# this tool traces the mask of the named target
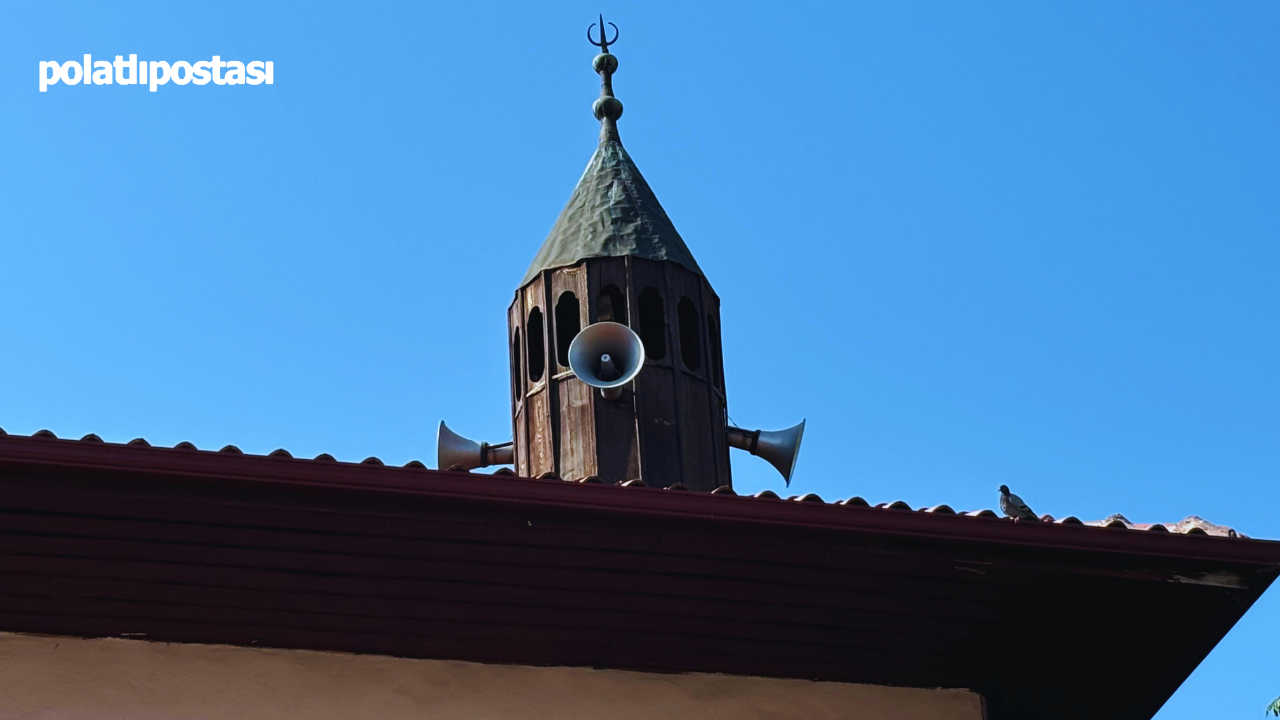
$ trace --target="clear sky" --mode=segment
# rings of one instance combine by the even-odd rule
[[[434,463],[434,426],[443,417],[460,433],[497,442],[510,438],[505,313],[515,288],[594,149],[598,127],[589,110],[598,88],[584,31],[599,11],[621,28],[615,91],[625,105],[620,135],[721,297],[729,412],[740,426],[778,428],[809,419],[793,491],[970,509],[994,507],[1003,482],[1043,513],[1098,519],[1119,511],[1135,522],[1175,521],[1193,513],[1257,537],[1280,538],[1280,282],[1280,5],[1273,2],[845,3],[432,3],[86,2],[10,0],[0,16],[0,428],[23,435],[47,427],[59,435],[219,447]],[[1255,717],[1280,690],[1280,589],[1270,591],[1157,716],[1161,719]],[[273,86],[56,86],[38,93],[38,61],[79,60],[84,53],[158,60],[273,60]],[[734,453],[735,484],[741,492],[783,485],[764,461]],[[1115,647],[1142,663],[1142,650],[1117,637]]]

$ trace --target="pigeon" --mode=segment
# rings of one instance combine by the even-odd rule
[[[1007,485],[1001,485],[999,489],[1000,493],[999,506],[1003,513],[1007,516],[1017,520],[1039,521],[1039,518],[1019,496],[1011,494]]]

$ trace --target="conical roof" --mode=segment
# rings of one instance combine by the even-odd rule
[[[613,40],[606,40],[604,19],[600,16],[600,42],[587,38],[602,51],[593,60],[593,69],[601,76],[601,96],[593,103],[593,114],[601,123],[600,143],[566,205],[533,261],[520,285],[526,285],[544,270],[573,265],[586,258],[631,256],[654,260],[672,260],[697,273],[703,273],[649,186],[620,142],[616,123],[623,111],[622,103],[613,95],[611,78],[618,66],[617,58],[609,52],[608,46],[617,40],[616,26]]]
[[[604,135],[569,200],[533,261],[520,285],[528,283],[543,270],[572,265],[586,258],[632,256],[655,260],[672,260],[701,275],[698,264],[646,181],[618,139],[615,131]]]

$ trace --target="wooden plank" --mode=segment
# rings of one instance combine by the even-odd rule
[[[559,355],[566,354],[573,335],[588,325],[588,297],[587,268],[584,264],[560,269],[549,272],[550,292],[547,299],[548,305],[552,310],[552,328],[549,335],[553,342],[551,356],[554,360],[555,375],[570,370],[567,361],[561,364]],[[572,293],[578,305],[578,312],[574,318],[577,324],[576,332],[572,327],[568,327],[562,332],[558,324],[558,315],[560,303],[564,293]],[[567,341],[562,343],[560,335],[565,335]]]
[[[689,490],[709,492],[719,486],[722,480],[716,464],[716,448],[709,419],[710,393],[707,383],[682,371],[678,373],[677,393],[681,430],[681,451],[685,468],[686,486]]]
[[[639,294],[649,287],[655,287],[664,300],[663,322],[666,351],[664,359],[649,362],[635,381],[638,439],[641,454],[640,465],[642,479],[649,487],[664,487],[685,481],[680,454],[679,415],[676,405],[675,368],[677,345],[673,342],[671,317],[674,310],[670,301],[664,264],[632,258],[632,305],[639,308]]]
[[[549,464],[540,468],[537,475],[548,472],[560,474],[559,460],[561,451],[559,386],[553,379],[558,367],[556,357],[554,330],[554,291],[552,287],[553,273],[549,270],[543,270],[541,274],[540,303],[546,314],[544,325],[544,339],[546,366],[544,405],[545,419],[540,415],[539,420],[545,424],[542,430],[549,443]]]
[[[1019,589],[1016,594],[1002,594],[999,589],[962,580],[868,575],[849,579],[800,573],[773,572],[766,578],[697,574],[695,568],[672,559],[647,564],[642,557],[631,559],[629,570],[605,563],[606,556],[587,556],[586,566],[572,564],[579,556],[563,552],[517,553],[511,548],[488,548],[485,552],[447,553],[445,546],[429,546],[422,557],[402,557],[293,550],[263,547],[205,545],[110,537],[69,537],[0,533],[0,555],[87,558],[96,560],[165,563],[364,578],[415,579],[462,583],[498,584],[534,588],[554,587],[689,598],[725,599],[807,607],[860,608],[876,603],[887,606],[910,602],[910,598],[948,597],[958,607],[969,605],[997,609],[1028,604],[1044,604],[1044,599],[1065,592],[1062,585]]]
[[[544,363],[543,376],[537,381],[528,380],[525,409],[528,439],[527,444],[527,475],[534,476],[554,470],[554,443],[550,423],[550,378],[554,370],[554,360],[549,357],[549,344],[548,330],[551,326],[549,306],[546,301],[544,292],[545,272],[523,288],[523,303],[526,321],[525,348],[526,358],[530,358],[537,349],[530,341],[526,319],[535,308],[540,310],[543,316],[543,327],[540,335],[542,342],[542,354]]]
[[[47,478],[32,486],[5,484],[0,501],[10,511],[0,513],[0,521],[17,531],[46,523],[50,530],[68,534],[90,527],[122,527],[118,534],[173,539],[192,537],[196,543],[224,532],[236,537],[273,538],[267,545],[348,552],[364,546],[395,555],[414,553],[422,540],[441,543],[430,552],[439,553],[449,546],[516,547],[535,553],[540,548],[578,553],[595,552],[606,566],[625,567],[626,557],[641,558],[652,567],[667,562],[693,573],[768,578],[797,583],[802,575],[844,584],[859,576],[883,574],[951,578],[981,577],[983,584],[998,588],[1026,586],[1031,578],[1044,577],[1054,584],[1061,575],[1109,573],[1105,563],[1080,564],[1064,553],[1042,553],[1036,558],[1042,569],[1034,570],[1008,556],[950,545],[946,556],[926,548],[878,541],[869,545],[824,534],[775,535],[766,540],[742,530],[696,528],[674,523],[665,524],[658,536],[641,534],[642,524],[614,518],[513,508],[493,508],[479,517],[460,503],[379,504],[335,498],[331,504],[320,504],[312,497],[303,505],[278,505],[282,498],[264,494],[258,503],[219,503],[203,492],[184,497],[160,496],[122,486],[114,492],[75,492],[76,483],[58,490]],[[1142,567],[1126,566],[1126,577],[1168,578],[1173,570],[1167,563],[1151,561]],[[585,562],[585,558],[571,554],[571,562]],[[1194,566],[1181,565],[1181,572],[1194,571]],[[139,520],[135,525],[112,523]]]
[[[550,406],[548,384],[543,383],[528,400],[527,409],[530,426],[530,441],[529,474],[535,477],[547,472],[555,472],[554,453],[552,431],[550,427]]]
[[[497,638],[460,637],[441,634],[423,635],[400,633],[346,632],[329,628],[300,628],[270,624],[248,626],[242,622],[223,624],[142,617],[106,615],[91,618],[47,612],[18,612],[10,609],[0,615],[16,631],[92,636],[125,635],[154,641],[193,642],[344,651],[394,656],[545,665],[599,666],[663,672],[720,672],[754,676],[789,677],[888,684],[908,673],[926,679],[931,686],[972,687],[974,677],[954,672],[955,663],[937,663],[918,652],[879,655],[874,660],[848,653],[835,653],[833,657],[807,654],[804,648],[793,654],[770,653],[771,648],[747,648],[755,652],[744,651],[742,642],[729,646],[641,637],[640,642],[624,637],[590,644],[544,637],[533,640],[517,633]]]
[[[622,396],[613,401],[604,400],[597,392],[594,396],[594,424],[597,441],[597,463],[596,474],[602,482],[609,483],[621,482],[640,477],[640,448],[636,431],[637,403],[634,390],[629,386],[623,389]]]
[[[564,558],[536,557],[530,562],[504,562],[501,549],[476,560],[347,555],[297,552],[267,548],[202,546],[122,539],[45,537],[3,535],[3,555],[51,558],[86,558],[98,562],[136,562],[177,564],[234,570],[232,574],[265,571],[334,577],[400,579],[536,588],[555,588],[707,600],[729,599],[747,603],[773,603],[781,607],[851,610],[878,607],[908,607],[937,614],[965,616],[968,611],[1004,612],[1023,605],[1043,606],[1048,598],[1071,595],[1068,586],[1020,589],[1016,594],[1002,594],[982,585],[953,580],[898,579],[888,576],[861,578],[851,586],[824,584],[813,578],[803,578],[806,582],[692,575],[667,568],[625,571],[565,567]],[[955,608],[940,609],[931,599],[946,592]],[[173,568],[155,567],[156,572],[173,573]]]
[[[679,450],[682,467],[683,484],[692,491],[711,491],[720,484],[715,459],[715,450],[708,418],[709,395],[706,382],[707,370],[701,304],[701,277],[673,263],[667,263],[664,269],[668,290],[670,323],[673,329],[671,335],[676,344],[672,359],[677,369],[674,375],[675,403],[679,433]],[[681,326],[679,304],[688,300],[694,308],[692,321],[696,324],[696,332],[692,332],[694,346],[691,350],[684,347],[686,329]],[[699,359],[695,367],[691,367],[684,361],[686,352]]]
[[[597,475],[596,458],[595,426],[592,402],[592,388],[574,377],[568,377],[556,381],[559,400],[559,434],[560,442],[559,475],[566,480],[578,480],[591,475]]]
[[[709,492],[722,484],[725,478],[717,464],[716,444],[709,415],[711,403],[709,357],[702,300],[703,282],[701,276],[670,263],[667,268],[668,284],[675,290],[672,294],[677,303],[687,300],[694,305],[693,320],[697,325],[694,340],[697,346],[694,352],[700,361],[695,370],[690,368],[681,359],[678,363],[679,370],[676,374],[677,407],[679,415],[681,450],[684,468],[685,485],[691,490]],[[684,329],[674,334],[683,342]],[[675,322],[680,322],[678,310]]]
[[[509,328],[508,333],[508,350],[511,355],[512,365],[511,374],[512,400],[511,404],[514,471],[521,476],[527,476],[529,472],[528,454],[529,450],[528,424],[525,409],[525,389],[528,385],[527,372],[526,346],[524,340],[524,316],[523,293],[517,292],[514,300],[508,311]]]
[[[727,418],[726,382],[724,371],[722,329],[720,322],[719,300],[708,282],[704,278],[701,283],[702,304],[704,316],[710,317],[715,326],[708,324],[706,328],[708,354],[712,387],[709,393],[710,401],[708,411],[716,472],[716,480],[718,484],[732,487],[730,452],[726,434],[728,425]]]
[[[0,587],[0,599],[43,598],[73,611],[86,612],[81,606],[96,601],[158,605],[171,609],[174,619],[203,619],[208,608],[249,613],[325,616],[323,622],[341,628],[352,619],[399,621],[406,630],[416,623],[431,623],[427,627],[487,626],[491,624],[531,628],[572,628],[578,631],[622,632],[724,638],[763,643],[787,643],[879,649],[909,644],[938,653],[965,654],[1002,645],[999,619],[989,617],[985,622],[959,621],[954,624],[937,619],[919,625],[898,614],[846,613],[840,625],[727,616],[723,614],[649,613],[615,605],[591,606],[576,602],[570,607],[519,602],[500,603],[489,600],[465,602],[436,597],[414,598],[360,594],[307,593],[134,580],[28,575]],[[1032,633],[1047,619],[1041,617],[1038,624],[1012,623],[1005,630]]]
[[[502,584],[506,575],[496,575],[488,582],[449,581],[432,577],[383,577],[335,573],[306,573],[275,569],[243,568],[185,562],[162,563],[129,559],[0,554],[0,590],[27,595],[31,576],[75,580],[88,587],[97,587],[98,581],[151,583],[215,589],[342,597],[379,598],[467,604],[520,605],[557,608],[561,610],[607,608],[629,613],[642,606],[654,616],[711,617],[756,623],[844,628],[866,627],[866,617],[893,618],[890,622],[875,620],[877,629],[893,624],[903,625],[908,633],[964,634],[981,630],[981,626],[997,625],[1015,629],[1043,628],[1045,623],[1060,618],[1067,603],[1055,603],[1056,598],[1043,596],[1039,602],[995,605],[961,598],[946,608],[946,616],[937,615],[937,601],[927,594],[885,596],[874,590],[865,594],[792,592],[780,594],[768,603],[759,601],[757,594],[744,594],[726,604],[724,591],[705,598],[705,589],[718,583],[703,583],[704,593],[681,594],[652,592],[647,588],[662,589],[661,583],[624,585],[617,576],[596,575],[603,581],[597,587],[584,582],[566,586],[543,582],[539,586]],[[1079,597],[1072,588],[1067,599]]]
[[[491,609],[459,607],[453,610],[436,605],[428,608],[432,614],[386,616],[366,614],[372,607],[351,606],[343,613],[328,612],[315,605],[266,609],[220,605],[214,600],[188,605],[170,601],[34,594],[29,596],[0,595],[0,624],[7,613],[105,617],[143,622],[154,619],[163,621],[290,628],[300,630],[341,631],[375,635],[399,633],[407,637],[489,641],[517,638],[530,643],[571,643],[598,647],[608,642],[675,647],[701,647],[778,657],[840,658],[873,656],[888,662],[910,663],[910,657],[948,658],[951,665],[974,661],[998,643],[970,645],[957,638],[918,636],[907,646],[887,633],[856,631],[845,634],[789,628],[785,633],[769,633],[762,624],[737,624],[708,627],[671,617],[657,624],[645,615],[622,615],[619,622],[600,623],[596,616],[611,616],[608,612],[578,611],[573,613],[546,611],[551,624],[532,617],[523,608],[506,608],[495,614]]]
[[[88,637],[121,636],[152,641],[181,642],[338,651],[404,657],[468,660],[476,662],[494,662],[493,658],[501,658],[503,662],[537,665],[588,665],[594,658],[585,652],[588,648],[568,642],[547,641],[534,646],[518,638],[501,638],[496,640],[407,637],[399,633],[377,634],[336,629],[298,629],[276,626],[251,626],[243,623],[215,624],[198,621],[178,621],[158,618],[116,617],[110,615],[88,616],[79,613],[61,614],[40,611],[26,612],[11,609],[0,613],[0,622],[14,632],[45,633]]]
[[[646,368],[635,381],[640,453],[641,476],[648,487],[664,487],[684,481],[682,459],[680,453],[679,416],[676,405],[674,368],[655,364]]]
[[[619,399],[612,401],[604,400],[598,392],[591,395],[596,443],[596,474],[603,482],[612,483],[640,477],[639,447],[636,429],[636,407],[633,386],[628,385]],[[607,285],[617,287],[623,294],[623,303],[626,304],[628,281],[627,258],[601,258],[587,262],[590,300],[590,319],[592,323],[600,321],[598,301]],[[623,307],[619,312],[624,316],[613,320],[624,319],[633,330],[637,328],[633,308]]]
[[[567,351],[574,335],[588,324],[588,291],[586,266],[579,265],[550,271],[551,293],[548,300],[554,309],[555,321],[552,336],[555,340],[553,355],[557,374],[553,379],[556,402],[555,410],[558,445],[557,469],[561,478],[577,479],[596,474],[595,462],[596,454],[591,389],[571,374],[567,361]],[[560,303],[565,293],[572,293],[579,309],[573,319],[576,324],[576,330],[571,326],[560,329]],[[562,354],[566,359],[563,365],[558,359]]]

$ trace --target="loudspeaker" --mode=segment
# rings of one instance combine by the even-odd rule
[[[467,470],[501,464],[513,464],[513,443],[493,445],[483,442],[477,442],[456,434],[448,428],[445,422],[441,421],[439,426],[437,443],[438,453],[438,469],[445,470],[456,467]]]
[[[779,471],[788,486],[796,465],[805,427],[805,419],[798,424],[788,429],[777,431],[750,431],[731,426],[727,427],[727,435],[730,446],[746,450],[751,454],[765,459]]]
[[[621,387],[635,378],[643,367],[645,356],[643,344],[639,336],[627,326],[612,322],[600,322],[589,326],[577,334],[571,343],[568,351],[569,365],[574,375],[587,384],[600,389],[603,396],[608,399],[615,399],[621,396]]]

